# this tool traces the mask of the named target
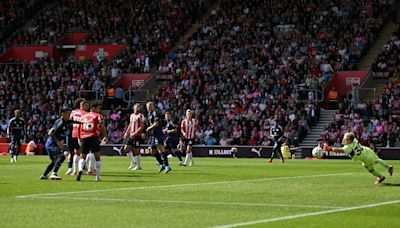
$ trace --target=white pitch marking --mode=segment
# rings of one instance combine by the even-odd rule
[[[218,226],[213,227],[215,228],[230,228],[235,227],[252,225],[257,224],[274,222],[277,221],[290,220],[298,218],[312,216],[326,214],[334,213],[338,212],[354,210],[368,208],[381,206],[400,203],[400,200],[393,200],[395,201],[390,201],[378,203],[369,204],[350,207],[328,210],[316,212],[306,213],[288,216],[280,217],[275,218],[258,220],[240,223]]]
[[[24,195],[16,196],[16,198],[29,198],[45,196],[67,195],[71,194],[86,193],[109,192],[116,191],[139,190],[146,189],[171,188],[172,187],[177,188],[182,187],[199,186],[210,185],[227,184],[238,183],[253,182],[266,181],[281,180],[290,179],[311,178],[322,177],[337,176],[350,175],[355,173],[334,173],[332,174],[309,175],[307,176],[292,176],[284,177],[266,178],[262,179],[244,180],[233,181],[213,182],[198,183],[180,184],[170,185],[150,186],[136,187],[126,188],[104,189],[88,190],[68,192],[62,192],[50,193],[38,194]]]
[[[52,197],[48,196],[49,197],[45,196],[41,197],[34,197],[40,199],[58,199],[77,200],[100,201],[105,201],[128,202],[150,202],[157,203],[188,204],[194,204],[217,205],[221,205],[244,206],[250,206],[273,207],[288,207],[311,208],[344,208],[342,207],[331,206],[315,205],[301,205],[279,204],[272,204],[252,203],[230,202],[218,202],[212,201],[214,202],[194,201],[188,201],[166,200],[157,200],[135,199],[124,199],[102,198],[95,198],[89,197],[85,198],[81,197],[68,197],[56,196]]]

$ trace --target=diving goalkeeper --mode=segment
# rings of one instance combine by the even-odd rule
[[[324,150],[342,153],[345,153],[354,160],[358,160],[361,161],[363,166],[373,175],[377,177],[375,184],[380,184],[385,180],[385,176],[380,173],[379,171],[374,168],[377,163],[381,165],[386,168],[391,177],[393,173],[393,166],[388,164],[383,160],[378,157],[371,148],[361,145],[355,137],[354,133],[349,132],[344,135],[342,142],[343,147],[339,148],[332,148],[325,144],[324,145]]]

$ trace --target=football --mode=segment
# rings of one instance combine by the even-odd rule
[[[321,147],[317,146],[318,147],[313,148],[312,153],[313,157],[317,158],[321,158],[323,155],[323,149]]]

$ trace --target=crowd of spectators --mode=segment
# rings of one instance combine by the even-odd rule
[[[194,21],[198,20],[210,4],[211,0],[163,0],[157,1],[135,0],[124,1],[114,0],[63,0],[57,2],[54,6],[48,7],[45,11],[32,21],[31,25],[13,34],[11,38],[4,42],[0,52],[4,52],[7,48],[15,44],[55,44],[67,32],[77,32],[88,31],[89,37],[81,43],[114,43],[127,44],[127,49],[114,61],[122,69],[131,73],[145,72],[149,71],[151,64],[156,62],[163,54],[168,53],[169,49]]]
[[[183,45],[175,52],[171,53],[159,66],[159,73],[172,75],[174,79],[160,89],[159,93],[153,98],[161,110],[176,110],[175,115],[181,118],[186,107],[195,109],[203,129],[207,129],[216,140],[199,139],[206,142],[224,144],[246,144],[269,145],[268,131],[274,118],[278,119],[292,145],[297,145],[315,123],[319,115],[319,107],[314,89],[320,89],[336,70],[354,70],[362,56],[375,39],[379,31],[388,17],[387,10],[392,2],[386,1],[317,1],[240,1],[222,0],[219,8],[213,11],[207,22]],[[302,89],[310,89],[306,96],[302,96]],[[308,100],[305,104],[301,99]]]
[[[50,1],[40,0],[9,0],[5,1],[0,1],[0,42],[7,38],[11,34],[18,28],[22,26],[26,22],[29,20],[39,11]],[[0,54],[2,52],[0,48]]]
[[[351,131],[355,132],[357,138],[365,145],[372,143],[378,146],[388,147],[399,146],[400,128],[400,89],[399,76],[400,70],[399,66],[400,60],[400,54],[399,50],[400,46],[400,28],[393,33],[389,42],[382,47],[382,51],[377,58],[371,67],[374,76],[382,77],[386,79],[387,85],[381,94],[379,94],[375,101],[365,103],[361,103],[354,105],[354,102],[346,101],[340,104],[339,108],[334,116],[332,121],[321,135],[322,138],[331,143],[337,142],[340,145],[340,140],[347,131]]]

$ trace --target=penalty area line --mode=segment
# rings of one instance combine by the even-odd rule
[[[305,217],[319,215],[335,213],[339,212],[355,210],[360,209],[369,208],[387,205],[395,204],[400,203],[400,200],[393,200],[395,201],[390,201],[378,203],[369,204],[350,207],[341,208],[337,209],[327,210],[317,212],[305,213],[295,215],[279,217],[275,218],[258,220],[239,223],[216,226],[213,228],[230,228],[244,226],[259,224],[268,223],[278,221],[291,220],[293,219]]]

